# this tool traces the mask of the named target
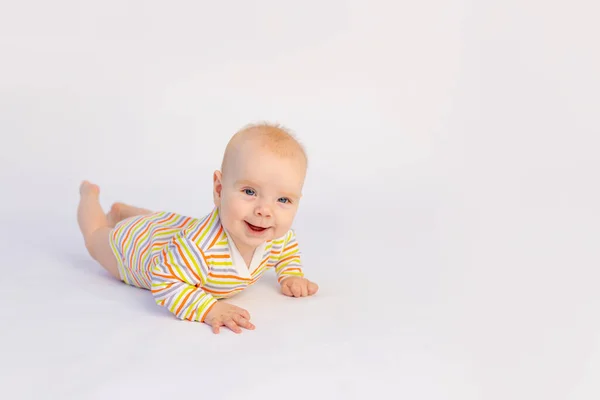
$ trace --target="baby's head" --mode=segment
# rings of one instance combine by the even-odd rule
[[[213,179],[214,206],[218,207],[222,224],[240,251],[249,251],[265,241],[281,237],[290,229],[298,208],[307,168],[307,159],[303,148],[290,133],[283,128],[276,125],[261,124],[247,126],[235,134],[227,145],[220,171],[215,171]]]

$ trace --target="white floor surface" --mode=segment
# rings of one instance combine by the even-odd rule
[[[600,398],[600,280],[599,99],[598,6],[593,3],[427,1],[416,4],[379,1],[186,3],[149,1],[84,3],[64,2],[20,2],[0,6],[0,191],[0,399],[230,399],[591,400]],[[111,280],[87,255],[74,220],[79,180],[89,179],[101,185],[103,207],[116,200],[200,217],[211,210],[211,179],[229,136],[244,124],[259,120],[279,121],[294,130],[308,150],[310,166],[302,204],[295,224],[304,256],[305,271],[322,289],[311,299],[289,299],[278,293],[273,273],[231,301],[249,310],[257,328],[254,332],[212,334],[207,325],[179,321],[155,304],[150,293]]]

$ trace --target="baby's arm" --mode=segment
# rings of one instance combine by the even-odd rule
[[[208,274],[208,265],[199,248],[189,239],[183,235],[177,235],[162,252],[152,270],[152,293],[157,304],[165,307],[180,319],[203,322],[207,314],[217,301],[214,297],[200,288],[205,284]]]
[[[294,230],[289,230],[285,237],[282,251],[275,266],[276,275],[283,294],[292,297],[303,297],[315,294],[318,290],[318,285],[304,278],[304,274],[302,269],[301,254],[296,236]]]
[[[304,277],[301,260],[301,253],[299,249],[298,242],[294,230],[289,230],[284,238],[283,247],[278,260],[275,266],[275,270],[279,284],[282,283],[283,280],[290,277]]]
[[[157,304],[165,307],[174,314],[177,318],[192,321],[204,322],[212,326],[213,332],[219,333],[219,326],[226,326],[236,333],[241,333],[240,326],[249,329],[254,329],[254,325],[250,324],[250,316],[247,311],[231,304],[219,302],[202,288],[207,281],[209,268],[202,250],[191,240],[184,235],[177,235],[160,255],[152,271],[152,285],[151,290]]]

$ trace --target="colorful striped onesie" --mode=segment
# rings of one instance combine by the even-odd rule
[[[218,208],[214,208],[212,212],[200,220],[168,212],[161,212],[129,218],[118,223],[110,235],[110,244],[117,259],[121,280],[130,285],[151,290],[157,304],[166,307],[178,318],[193,321],[202,321],[218,299],[230,297],[258,281],[268,268],[274,268],[279,282],[290,276],[303,276],[300,253],[294,231],[290,230],[283,237],[263,243],[255,252],[251,265],[247,268],[234,243],[229,238],[220,221]]]

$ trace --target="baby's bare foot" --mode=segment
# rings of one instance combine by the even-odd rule
[[[80,186],[80,194],[81,196],[92,195],[98,196],[99,194],[99,186],[88,181],[83,181]]]
[[[117,202],[112,205],[107,217],[109,224],[109,226],[114,227],[117,223],[121,221],[121,212],[123,204],[118,202]]]

